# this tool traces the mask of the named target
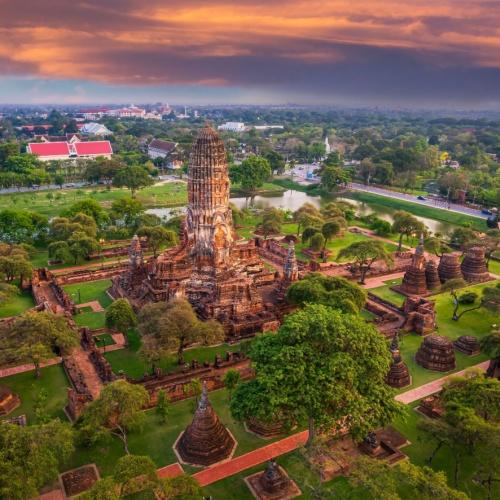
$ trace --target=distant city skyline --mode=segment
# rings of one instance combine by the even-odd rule
[[[82,104],[167,101],[172,103],[207,104],[284,104],[405,107],[410,108],[448,108],[500,110],[500,10],[497,2],[490,0],[362,0],[355,2],[344,0],[276,0],[272,2],[241,0],[237,5],[228,0],[159,1],[117,0],[96,1],[27,0],[22,8],[13,0],[0,0],[0,31],[2,38],[0,49],[0,104]]]

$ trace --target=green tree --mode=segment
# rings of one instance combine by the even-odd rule
[[[0,424],[0,496],[7,499],[20,500],[37,497],[40,489],[56,479],[59,471],[73,451],[73,435],[70,425],[56,420],[42,425],[19,426],[7,423]]]
[[[322,305],[310,304],[298,311],[287,316],[277,333],[260,335],[252,343],[249,353],[256,376],[256,382],[268,397],[264,398],[259,396],[245,402],[246,413],[238,412],[241,399],[237,394],[244,389],[247,383],[238,385],[231,407],[234,416],[240,420],[259,414],[276,415],[283,407],[297,423],[307,419],[309,431],[308,445],[312,444],[318,426],[334,432],[345,426],[347,416],[350,433],[357,440],[364,438],[371,430],[393,420],[401,411],[399,404],[394,400],[392,391],[384,382],[391,361],[385,340],[372,325],[367,324],[360,316],[349,315]]]
[[[276,171],[277,175],[282,175],[285,170],[285,160],[281,154],[273,150],[269,150],[264,156],[266,160],[268,160],[272,172]]]
[[[87,215],[93,218],[98,227],[101,227],[107,223],[108,223],[109,219],[108,215],[101,205],[95,200],[91,198],[88,198],[77,202],[73,204],[60,215],[70,218],[77,214],[82,213]]]
[[[404,236],[409,237],[421,233],[425,231],[425,225],[408,212],[402,211],[398,211],[394,213],[393,218],[394,220],[392,228],[393,232],[397,233],[399,234],[398,251],[401,251],[403,238]]]
[[[347,170],[346,170],[341,167],[327,166],[322,170],[321,177],[321,185],[326,191],[331,193],[336,190],[340,187],[347,185],[350,181],[350,176]]]
[[[325,239],[325,243],[323,248],[327,248],[326,247],[327,242],[331,241],[332,238],[337,235],[341,232],[341,228],[340,224],[336,221],[330,221],[328,222],[327,222],[322,226],[321,231]]]
[[[326,242],[325,238],[321,232],[317,232],[311,236],[310,241],[310,248],[315,251],[319,251],[325,248]]]
[[[355,490],[352,495],[361,498],[376,499],[383,498],[387,500],[401,500],[405,498],[418,498],[424,500],[442,499],[447,500],[467,500],[467,495],[450,487],[447,483],[446,476],[443,471],[437,472],[426,466],[420,467],[408,461],[401,462],[393,466],[381,461],[359,455],[351,468],[348,481]],[[401,491],[406,492],[401,497]]]
[[[196,479],[186,474],[184,474],[171,478],[165,478],[160,480],[160,487],[154,492],[159,500],[188,500],[201,499],[203,496],[203,491]]]
[[[0,211],[0,240],[10,244],[16,244],[30,242],[41,238],[46,232],[48,223],[47,218],[29,210],[5,209]]]
[[[366,275],[376,260],[381,260],[391,267],[393,260],[389,252],[385,249],[384,244],[380,241],[369,241],[361,241],[353,243],[347,247],[341,249],[338,255],[338,259],[353,259],[351,266],[353,273],[359,272],[360,276],[359,283],[364,285]]]
[[[129,166],[127,165],[118,170],[113,178],[113,185],[117,187],[125,187],[131,191],[132,198],[135,198],[136,192],[142,188],[153,185],[154,181],[147,169],[139,165],[133,165]]]
[[[342,312],[352,314],[359,314],[366,301],[366,291],[357,285],[341,277],[325,276],[319,273],[310,273],[303,279],[291,284],[287,290],[287,301],[296,306],[302,307],[308,304],[320,304],[341,310]]]
[[[452,314],[452,320],[457,321],[465,314],[477,310],[483,307],[490,311],[496,313],[500,312],[500,287],[498,284],[493,287],[485,287],[482,291],[482,296],[480,300],[476,302],[477,295],[473,296],[469,294],[458,295],[458,290],[466,286],[466,282],[461,278],[447,280],[441,287],[441,291],[449,291],[453,299],[454,306]],[[461,305],[473,304],[474,302],[476,304],[459,312]],[[464,295],[468,295],[467,299],[465,299]]]
[[[81,500],[120,500],[121,496],[118,492],[118,487],[114,481],[113,477],[106,477],[100,479],[88,490],[77,497]]]
[[[261,223],[259,226],[263,233],[266,239],[270,234],[280,234],[284,217],[283,210],[273,207],[265,209],[263,214]]]
[[[10,299],[19,294],[19,289],[15,286],[5,283],[0,283],[0,306],[9,301]]]
[[[0,343],[2,347],[0,351],[0,363],[19,362],[28,360],[35,365],[35,375],[38,379],[41,375],[40,368],[41,362],[53,357],[57,354],[66,355],[79,343],[75,332],[69,328],[65,318],[48,312],[28,312],[21,315],[13,324],[4,326],[0,331]]]
[[[114,329],[124,333],[129,329],[137,325],[137,318],[129,302],[126,298],[121,298],[116,300],[107,308],[105,316],[105,323],[108,328]]]
[[[48,244],[48,253],[49,257],[54,261],[58,261],[67,262],[71,257],[69,246],[67,241],[56,241]]]
[[[321,227],[324,222],[322,213],[313,205],[310,203],[306,203],[293,213],[293,219],[297,224],[297,236],[302,231],[300,230],[306,227]]]
[[[238,384],[240,380],[240,373],[239,371],[234,369],[229,369],[225,374],[223,378],[223,382],[229,394],[229,399],[231,399],[232,394]]]
[[[142,226],[137,232],[138,235],[147,237],[148,248],[152,250],[154,257],[156,257],[160,248],[164,245],[173,245],[176,241],[176,234],[172,231],[160,226]]]
[[[253,193],[267,181],[271,175],[271,167],[268,160],[260,156],[253,155],[246,159],[239,165],[232,166],[230,170],[230,176],[232,181],[240,185],[242,189],[249,193]]]
[[[170,407],[170,403],[166,393],[163,389],[158,391],[157,399],[156,412],[160,417],[162,423],[166,423]]]
[[[179,365],[184,363],[184,349],[194,343],[201,343],[205,345],[222,341],[224,337],[224,332],[222,326],[214,320],[203,322],[198,319],[190,303],[182,298],[166,302],[162,302],[146,305],[139,313],[139,330],[144,339],[148,339],[152,346],[156,346],[157,350],[168,356],[172,350],[176,350]]]
[[[105,437],[114,436],[120,439],[123,443],[125,452],[129,455],[128,442],[128,431],[141,428],[145,417],[142,410],[149,400],[149,394],[143,386],[131,384],[124,380],[117,380],[104,386],[98,398],[91,402],[85,409],[79,424],[80,435],[84,443],[92,444]]]
[[[129,495],[147,489],[154,488],[158,481],[155,464],[149,456],[129,455],[119,458],[115,466],[113,474],[114,482],[119,486],[120,496]]]
[[[100,248],[99,244],[95,238],[90,237],[85,233],[81,231],[75,231],[68,240],[68,244],[69,252],[74,259],[75,264],[82,259],[87,259],[93,254],[97,252]]]
[[[495,373],[500,372],[500,328],[497,327],[492,330],[490,334],[480,340],[481,351],[490,357],[490,364],[486,372],[488,376],[493,377],[495,376]]]
[[[139,200],[129,197],[123,197],[113,201],[111,208],[111,218],[117,223],[121,223],[127,227],[137,227],[137,222],[140,215],[144,212],[144,208],[142,204]]]
[[[424,245],[426,250],[435,254],[436,256],[441,257],[443,254],[452,252],[452,250],[447,244],[442,241],[442,239],[434,236],[429,238],[425,239]]]

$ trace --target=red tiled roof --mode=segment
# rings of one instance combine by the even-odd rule
[[[113,153],[111,145],[109,141],[91,141],[87,142],[78,142],[74,144],[75,150],[78,156],[95,155],[108,155]]]
[[[153,139],[149,145],[148,147],[151,148],[158,149],[164,151],[165,153],[169,153],[173,151],[175,148],[177,144],[174,142],[161,140],[157,139]]]
[[[67,142],[48,142],[44,143],[28,143],[28,151],[35,155],[40,156],[69,156],[69,147]]]

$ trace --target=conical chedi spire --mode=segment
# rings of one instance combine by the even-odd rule
[[[208,397],[208,390],[204,382],[201,396],[194,416],[191,423],[182,434],[175,446],[180,457],[183,462],[195,465],[203,465],[207,466],[228,458],[232,453],[236,445],[235,440],[229,432],[222,424],[212,407]]]

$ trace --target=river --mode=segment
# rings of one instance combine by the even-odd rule
[[[304,204],[308,202],[319,208],[330,201],[338,200],[347,201],[356,207],[357,214],[362,215],[374,213],[380,218],[393,223],[393,215],[396,210],[391,208],[379,205],[375,203],[366,203],[343,196],[331,197],[314,196],[300,191],[288,190],[279,196],[256,196],[252,198],[239,197],[231,198],[230,201],[240,208],[256,208],[261,209],[271,207],[275,207],[294,211]],[[419,216],[414,216],[421,221],[434,233],[439,232],[443,234],[449,234],[456,228],[451,224]],[[159,216],[168,218],[185,212],[185,207],[174,207],[172,208],[158,208],[148,209],[146,213],[151,213]]]

